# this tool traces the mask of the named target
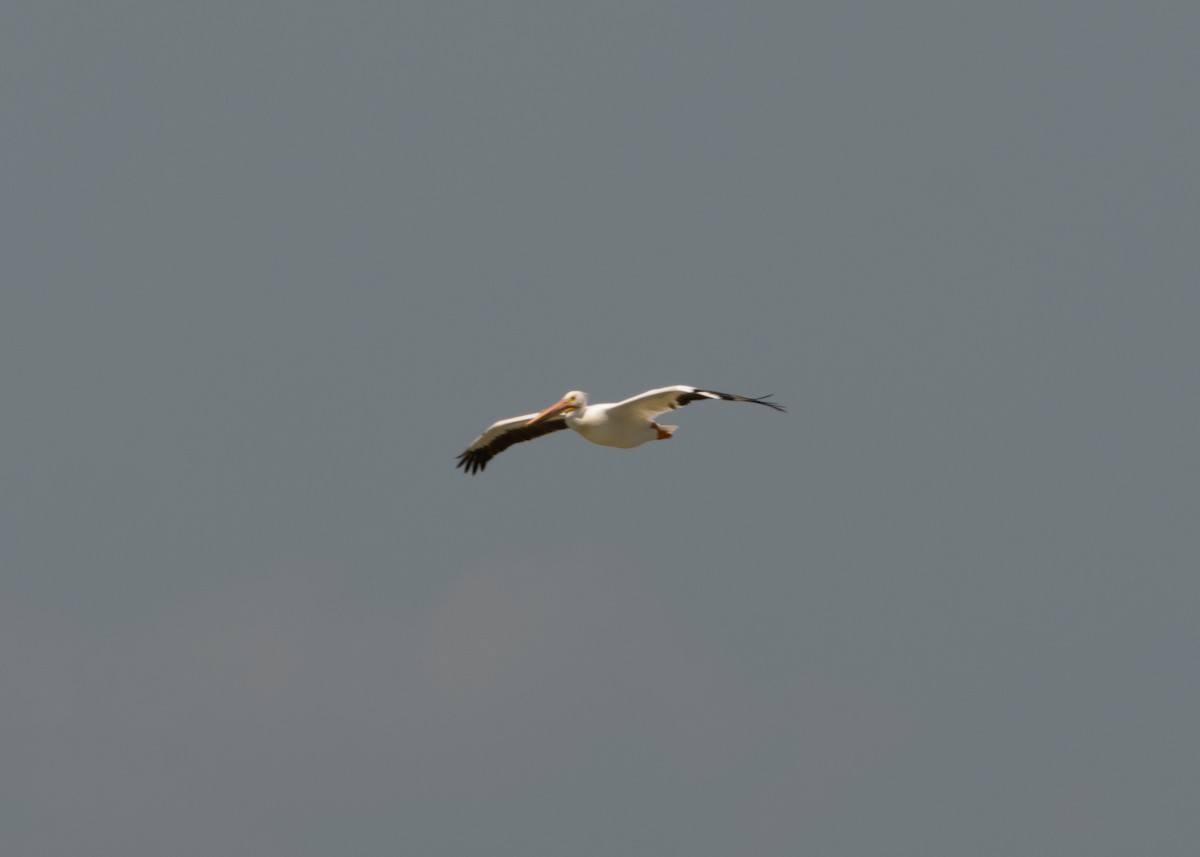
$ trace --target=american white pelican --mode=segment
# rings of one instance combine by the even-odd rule
[[[586,393],[577,390],[568,392],[563,398],[541,412],[523,415],[495,422],[460,455],[456,466],[471,474],[484,470],[493,457],[514,444],[569,428],[593,443],[620,448],[633,448],[649,441],[670,439],[678,427],[658,424],[653,419],[663,413],[696,401],[708,399],[758,403],[782,412],[785,407],[765,400],[770,396],[746,397],[678,385],[648,391],[620,402],[589,405]]]

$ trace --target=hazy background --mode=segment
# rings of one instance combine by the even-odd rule
[[[1200,400],[1200,54],[1200,8],[1189,2],[444,2],[239,2],[10,2],[0,14],[0,562],[0,827],[10,855],[914,855],[1193,855],[1200,839]],[[676,382],[780,399],[791,413],[706,402],[679,413],[676,440],[621,453],[562,435],[510,450],[474,479],[453,470],[453,457],[492,420],[541,408],[575,387],[604,402]]]

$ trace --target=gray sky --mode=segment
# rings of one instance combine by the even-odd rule
[[[0,747],[0,822],[13,855],[361,855],[1192,855],[1200,835],[1200,545],[1198,472],[1200,11],[1186,2],[829,3],[9,3],[0,14],[0,391]],[[574,387],[603,402],[676,382],[780,399],[791,413],[711,402],[679,412],[676,440],[623,453],[559,435],[508,451],[475,479],[453,470],[453,457],[492,420],[541,408]]]

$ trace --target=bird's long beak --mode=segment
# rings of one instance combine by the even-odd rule
[[[575,406],[564,398],[541,412],[529,421],[526,425],[532,425],[542,421],[553,415],[573,409]]]

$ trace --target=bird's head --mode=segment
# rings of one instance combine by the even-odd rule
[[[558,401],[538,414],[526,424],[532,425],[554,416],[575,411],[581,411],[587,406],[587,395],[581,391],[575,390],[567,393]]]

